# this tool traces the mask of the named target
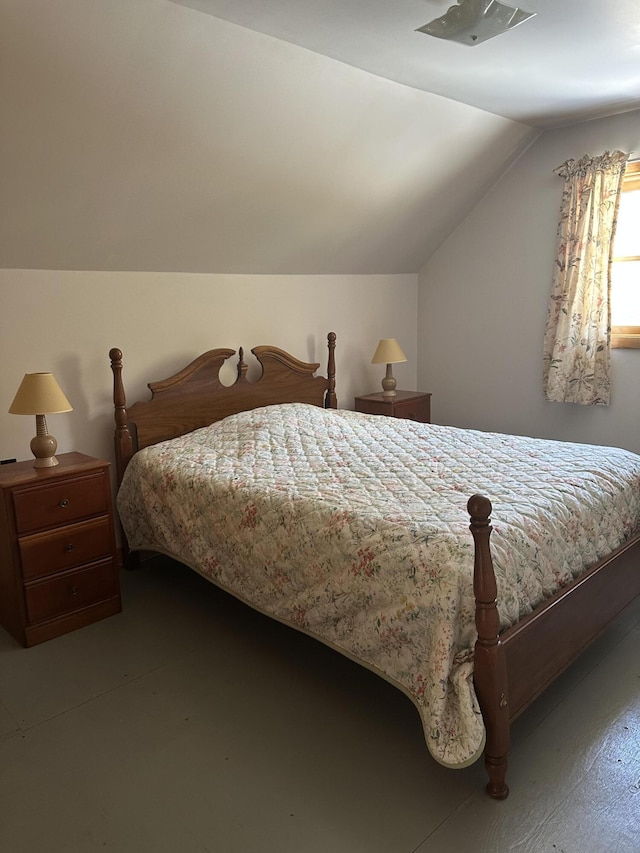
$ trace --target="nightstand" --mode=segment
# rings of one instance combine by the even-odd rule
[[[355,410],[363,413],[384,415],[392,417],[408,419],[424,423],[430,423],[430,405],[431,393],[415,392],[398,390],[395,397],[389,398],[383,396],[382,392],[361,396],[355,398]]]
[[[0,468],[0,622],[23,646],[32,646],[121,611],[118,562],[116,555],[112,501],[108,462],[75,452],[58,455],[59,466],[35,469],[32,460],[8,464]]]

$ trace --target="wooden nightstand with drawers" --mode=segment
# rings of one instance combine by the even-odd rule
[[[35,469],[32,460],[8,464],[0,468],[0,622],[23,646],[32,646],[121,611],[118,562],[116,554],[109,463],[80,453],[59,454],[59,466]]]
[[[386,415],[391,417],[408,419],[423,423],[430,423],[430,411],[431,393],[398,390],[395,397],[384,397],[381,392],[357,397],[355,399],[355,410],[362,413]]]

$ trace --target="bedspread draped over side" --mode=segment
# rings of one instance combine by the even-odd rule
[[[465,502],[475,492],[488,495],[494,507],[492,544],[502,628],[512,625],[543,600],[621,544],[637,529],[640,517],[640,457],[623,450],[479,432],[290,403],[244,412],[184,436],[140,451],[129,464],[118,497],[118,509],[131,548],[157,550],[176,557],[256,608],[323,640],[396,684],[412,698],[420,713],[429,750],[440,763],[461,767],[476,759],[484,746],[484,729],[473,687],[474,608],[472,542]]]

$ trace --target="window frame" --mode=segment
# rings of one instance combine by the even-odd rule
[[[611,348],[621,348],[640,349],[640,326],[625,326],[620,325],[611,327]],[[640,160],[627,165],[623,178],[622,193],[634,190],[640,190]],[[613,256],[612,263],[628,261],[640,261],[640,256],[618,257]]]

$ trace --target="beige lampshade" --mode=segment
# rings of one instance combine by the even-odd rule
[[[72,411],[72,407],[61,389],[52,373],[32,373],[25,375],[9,409],[9,413],[28,415],[59,413]]]
[[[36,415],[36,435],[32,440],[30,446],[35,457],[34,468],[48,468],[58,465],[58,461],[55,455],[57,447],[56,439],[48,433],[45,414],[59,413],[72,411],[72,407],[54,377],[52,373],[34,373],[25,375],[9,409],[10,414]]]
[[[371,361],[372,364],[390,364],[404,362],[408,361],[406,356],[395,338],[380,340],[373,357]]]

